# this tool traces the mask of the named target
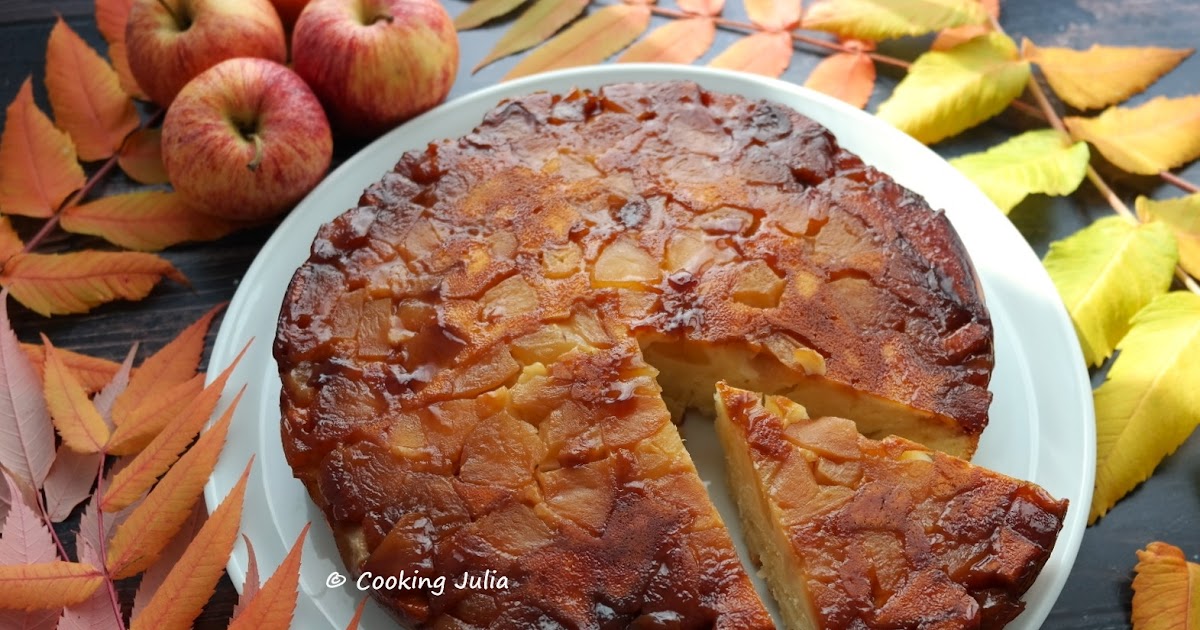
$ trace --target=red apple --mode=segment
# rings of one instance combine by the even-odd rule
[[[282,63],[286,61],[287,50],[283,28],[278,15],[269,0],[134,0],[128,18],[126,36],[129,64],[134,78],[150,99],[163,106],[169,105],[176,95],[192,78],[223,60],[239,57],[258,57]]]
[[[338,131],[357,136],[376,135],[441,102],[450,91],[458,70],[458,42],[451,18],[437,0],[312,0],[297,21],[292,38],[293,63],[296,70],[314,89]]]
[[[260,220],[286,211],[312,189],[324,176],[331,162],[332,142],[330,126],[317,98],[298,75],[283,65],[263,59],[238,58],[221,62],[197,76],[181,90],[166,115],[162,129],[162,155],[169,178],[178,193],[199,211],[234,220]]]
[[[286,31],[290,32],[295,24],[298,17],[304,8],[309,2],[309,0],[270,0],[274,6],[281,20]]]

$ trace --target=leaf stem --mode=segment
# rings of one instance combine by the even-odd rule
[[[58,535],[44,502],[40,491],[35,488],[34,493],[39,510],[44,521],[49,530],[56,545],[61,558],[65,561],[71,561]]]
[[[106,534],[103,517],[103,510],[98,502],[95,507],[97,511],[98,535],[98,553],[101,559],[101,565],[100,569],[103,574],[119,630],[127,630],[124,620],[119,599],[115,589],[115,584],[107,567]],[[106,454],[101,451],[97,483],[95,496],[103,497],[103,485]]]
[[[1200,187],[1185,180],[1169,171],[1163,171],[1158,174],[1164,181],[1192,194],[1200,193]]]

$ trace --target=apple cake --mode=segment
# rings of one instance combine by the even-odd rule
[[[955,455],[970,456],[986,423],[993,355],[991,325],[972,266],[945,215],[841,147],[827,129],[781,104],[706,91],[688,82],[613,85],[563,94],[540,93],[502,102],[471,133],[408,153],[346,213],[323,226],[286,292],[274,347],[282,382],[282,439],[287,461],[327,517],[347,567],[355,573],[457,576],[487,572],[507,577],[506,587],[488,590],[392,589],[377,596],[410,624],[434,627],[771,627],[671,420],[687,406],[712,411],[712,388],[718,379],[799,400],[817,414],[850,417],[870,436],[898,434]]]
[[[809,418],[804,407],[786,398],[757,394],[718,383],[716,396],[717,428],[751,553],[757,556],[788,627],[796,630],[1001,628],[1024,609],[1020,599],[1049,559],[1069,502],[1053,500],[1041,487],[993,472],[893,435],[876,442],[860,434],[852,421],[835,417]]]

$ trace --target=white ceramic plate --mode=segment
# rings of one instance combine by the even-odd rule
[[[294,628],[344,628],[362,595],[350,585],[329,588],[325,580],[333,570],[345,573],[327,524],[285,462],[280,440],[279,377],[270,351],[284,291],[295,269],[308,258],[310,243],[320,225],[355,205],[363,189],[381,177],[406,150],[421,148],[429,141],[466,134],[502,99],[541,90],[559,92],[616,82],[691,79],[708,89],[781,102],[829,127],[842,145],[946,211],[962,238],[981,277],[995,327],[996,365],[991,388],[996,396],[975,462],[1039,484],[1057,497],[1069,498],[1072,506],[1052,557],[1026,597],[1027,609],[1011,627],[1029,630],[1039,627],[1048,614],[1070,571],[1082,538],[1091,497],[1095,459],[1094,416],[1088,378],[1070,321],[1038,259],[1014,227],[976,187],[929,149],[880,120],[833,99],[792,84],[749,75],[687,66],[611,65],[552,73],[494,86],[446,104],[390,132],[344,163],[307,197],[280,226],[248,270],[224,318],[210,362],[209,378],[224,369],[251,337],[256,340],[232,377],[222,408],[243,383],[247,392],[234,418],[225,450],[204,492],[210,512],[232,488],[251,455],[257,457],[246,494],[243,530],[253,541],[263,576],[272,573],[306,522],[314,522],[303,552],[302,575]],[[711,486],[715,501],[739,542],[738,518],[721,479],[721,457],[706,421],[685,422],[689,450]],[[393,620],[372,602],[364,618],[364,629],[395,628]],[[235,586],[243,584],[247,559],[241,542],[227,566]]]

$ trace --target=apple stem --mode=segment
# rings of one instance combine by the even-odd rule
[[[256,133],[250,135],[254,143],[255,151],[254,155],[250,162],[247,164],[247,168],[251,171],[256,171],[262,162],[264,155],[264,149],[260,135]]]
[[[182,28],[188,26],[183,21],[178,13],[168,4],[167,0],[157,0],[159,4],[171,17],[176,24]]]

